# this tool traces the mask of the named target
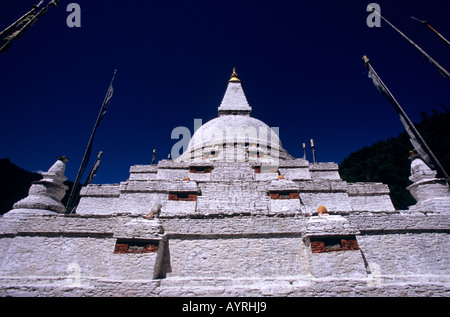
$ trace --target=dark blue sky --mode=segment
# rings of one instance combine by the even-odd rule
[[[404,130],[391,105],[373,86],[361,59],[366,54],[371,60],[373,66],[413,121],[419,121],[421,112],[430,113],[432,109],[442,110],[440,103],[450,107],[450,79],[446,79],[405,40],[383,21],[378,29],[366,26],[368,1],[90,1],[75,1],[81,6],[81,28],[69,28],[66,24],[68,1],[61,1],[57,9],[51,7],[48,13],[11,46],[10,50],[0,55],[0,158],[8,157],[15,164],[30,171],[47,170],[59,155],[69,156],[66,173],[70,180],[74,180],[113,72],[117,69],[114,97],[95,137],[90,167],[98,151],[103,150],[102,164],[94,183],[117,183],[128,179],[130,165],[151,163],[153,148],[157,149],[158,159],[166,158],[177,140],[171,140],[171,131],[178,126],[187,126],[192,132],[195,117],[205,122],[216,117],[232,68],[236,67],[248,100],[253,109],[252,116],[279,130],[284,147],[294,157],[303,157],[301,143],[314,139],[318,161],[339,163],[353,151],[399,134]],[[383,15],[418,44],[445,68],[450,71],[450,49],[410,16],[426,19],[443,35],[450,39],[450,1],[422,1],[378,1]],[[3,1],[0,13],[0,28],[4,29],[39,0]]]

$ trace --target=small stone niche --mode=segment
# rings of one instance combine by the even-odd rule
[[[299,192],[295,191],[271,191],[269,194],[271,199],[299,199]]]
[[[259,174],[260,172],[261,174],[261,166],[254,166],[253,168],[255,173]]]
[[[319,253],[337,251],[359,250],[359,246],[357,242],[356,238],[353,234],[353,236],[344,236],[322,237],[310,237],[310,244],[312,253]]]
[[[190,166],[189,169],[189,173],[198,173],[200,174],[211,173],[212,169],[212,166]]]
[[[158,241],[147,240],[125,239],[117,239],[115,244],[114,253],[117,254],[136,253],[134,254],[151,253],[158,253],[159,243]]]
[[[277,166],[263,165],[256,165],[251,168],[253,168],[255,173],[257,174],[262,173],[276,173],[278,172],[278,168]]]
[[[198,192],[170,192],[168,196],[168,200],[179,201],[197,201]]]

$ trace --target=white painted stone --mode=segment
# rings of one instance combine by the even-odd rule
[[[320,215],[318,216],[313,216],[309,217],[305,224],[305,236],[309,237],[312,236],[337,236],[341,235],[342,236],[355,235],[360,234],[360,231],[351,223],[341,215]]]
[[[80,202],[75,214],[67,215],[40,207],[51,203],[46,200],[60,197],[62,187],[55,191],[46,189],[44,185],[31,187],[27,206],[14,209],[0,218],[0,296],[264,296],[435,296],[448,297],[450,293],[450,274],[448,260],[450,220],[447,189],[420,161],[413,161],[410,190],[419,202],[408,210],[395,210],[389,197],[389,187],[378,183],[348,183],[341,180],[336,163],[310,163],[303,159],[295,159],[286,152],[276,138],[268,143],[258,135],[245,134],[245,128],[238,141],[248,142],[247,150],[233,145],[233,160],[228,161],[210,151],[213,145],[215,150],[221,150],[215,139],[205,138],[197,149],[193,146],[176,161],[162,160],[156,165],[135,165],[130,168],[130,177],[119,184],[90,185],[82,189]],[[227,126],[268,128],[262,121],[249,117],[251,111],[240,84],[235,82],[229,85],[219,110],[219,117],[210,121],[196,132],[206,131],[208,127],[224,132]],[[312,254],[310,242],[314,238],[332,237],[337,238],[355,236],[361,250],[330,250]],[[131,253],[119,254],[113,251],[117,241],[150,241],[159,245],[158,252],[135,254]],[[62,164],[58,163],[43,176],[54,185],[63,182]],[[169,193],[197,193],[197,201],[169,200]],[[271,199],[270,192],[299,192],[299,198]],[[211,166],[211,173],[189,173],[189,166]],[[156,204],[161,204],[159,218],[146,218]],[[275,165],[266,145],[281,151]],[[259,144],[260,157],[253,157],[251,141]],[[236,134],[221,140],[223,144],[236,141]],[[318,206],[327,207],[328,215],[317,214]],[[208,146],[210,156],[206,156],[200,146]],[[191,151],[201,149],[201,153],[191,159]],[[255,173],[254,166],[261,166],[261,173]],[[244,156],[237,152],[244,149]]]
[[[43,178],[41,180],[34,182],[31,186],[27,197],[17,202],[13,206],[13,210],[7,213],[7,216],[14,216],[14,214],[19,214],[24,212],[29,213],[32,211],[39,210],[46,212],[49,211],[63,213],[67,210],[61,202],[68,187],[63,182],[67,179],[64,175],[65,169],[65,165],[68,160],[66,157],[58,157],[58,160],[51,166],[47,172],[42,173]]]
[[[415,205],[409,207],[409,211],[418,211],[427,213],[450,214],[450,191],[449,184],[443,179],[436,178],[437,172],[430,169],[419,156],[412,159],[411,168],[411,176],[408,178],[415,183],[407,187],[410,192],[417,202]]]
[[[225,94],[221,103],[219,107],[219,112],[225,110],[231,111],[236,110],[246,111],[251,112],[252,109],[249,105],[241,84],[240,82],[229,82]]]

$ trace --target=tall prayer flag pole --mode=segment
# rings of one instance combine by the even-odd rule
[[[378,91],[386,97],[394,107],[397,112],[404,127],[410,138],[411,143],[416,151],[421,157],[430,167],[438,169],[446,179],[447,182],[450,183],[450,178],[434,154],[428,146],[403,109],[375,71],[372,66],[367,56],[362,56],[365,63],[365,66],[369,68],[369,75]]]
[[[43,8],[36,14],[35,13],[38,8],[45,1],[41,0],[38,4],[33,6],[33,8],[15,22],[0,33],[0,39],[3,43],[0,46],[0,53],[4,52],[8,50],[13,41],[23,35],[24,32],[29,28],[42,16],[46,14],[50,5],[52,5],[56,8],[58,4],[59,0],[52,0]]]
[[[427,20],[422,21],[412,16],[410,17],[415,20],[420,22],[430,30],[434,32],[444,43],[450,46],[450,41],[449,41],[438,32],[431,26]]]
[[[115,70],[110,84],[101,108],[89,140],[84,156],[75,181],[66,207],[66,213],[68,214],[73,213],[76,206],[75,204],[78,196],[81,189],[82,185],[80,184],[81,178],[87,166],[91,152],[93,140],[96,131],[101,121],[105,114],[110,101],[113,94],[113,83],[117,70]]]
[[[450,73],[443,67],[438,63],[428,54],[421,48],[398,29],[386,19],[378,12],[373,7],[372,12],[376,13],[381,18],[395,30],[407,40],[411,44],[426,58],[436,67],[437,67],[443,77],[450,78]]]

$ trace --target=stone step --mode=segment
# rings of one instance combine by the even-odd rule
[[[225,296],[229,297],[250,296],[286,296],[298,294],[304,294],[308,292],[309,283],[302,277],[294,277],[266,278],[205,278],[201,279],[197,278],[177,278],[170,277],[161,281],[161,290],[158,296]]]
[[[230,286],[238,286],[265,285],[265,286],[272,285],[294,285],[299,286],[308,285],[307,278],[304,276],[293,276],[271,277],[242,277],[238,278],[220,277],[206,277],[202,278],[194,277],[170,277],[170,272],[168,277],[161,280],[161,287],[207,287]]]

